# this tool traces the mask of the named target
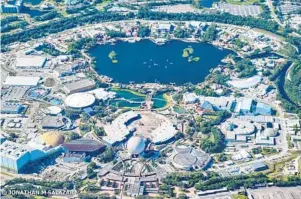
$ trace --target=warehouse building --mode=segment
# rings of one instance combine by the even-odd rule
[[[5,141],[4,143],[0,145],[1,154],[0,152],[1,158],[1,167],[2,167],[11,171],[14,172],[18,173],[24,166],[30,162],[30,151],[27,146],[19,144],[9,141]]]
[[[252,99],[248,98],[244,98],[241,103],[240,106],[240,108],[239,113],[243,115],[248,115],[252,113],[253,112],[254,102]]]
[[[35,70],[43,68],[46,62],[46,58],[41,56],[27,56],[25,57],[19,57],[16,59],[15,66],[16,70],[17,69]]]
[[[1,114],[19,114],[23,113],[26,109],[26,106],[23,106],[23,105],[19,103],[5,102],[1,102],[1,108],[0,106]]]
[[[258,102],[256,105],[255,114],[262,115],[272,115],[273,111],[271,107],[269,105]]]
[[[1,153],[0,154],[1,160],[0,165],[1,167],[13,172],[18,173],[28,164],[45,158],[48,157],[53,154],[61,151],[61,147],[60,146],[54,147],[49,146],[38,143],[33,140],[27,144],[25,145],[20,144],[6,140],[0,145],[0,149]]]
[[[68,153],[72,153],[83,154],[93,156],[91,155],[96,155],[104,151],[104,150],[106,146],[103,144],[95,140],[89,139],[75,139],[77,140],[73,140],[67,143],[62,144],[62,146],[65,152]]]
[[[59,129],[64,127],[65,125],[65,124],[62,117],[58,116],[46,116],[42,119],[41,126],[44,129]]]
[[[5,80],[4,85],[11,86],[37,86],[39,82],[40,78],[41,77],[36,77],[20,76],[7,76]]]
[[[79,92],[87,91],[95,88],[96,84],[95,83],[92,79],[84,79],[82,80],[73,82],[65,84],[63,89],[66,94],[71,94]]]

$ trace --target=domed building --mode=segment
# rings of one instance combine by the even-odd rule
[[[127,145],[127,149],[129,154],[132,155],[138,155],[143,152],[146,146],[145,141],[144,139],[140,137],[135,136],[133,137],[132,137],[128,140]]]
[[[51,131],[51,132],[44,133],[40,138],[41,138],[41,142],[47,145],[54,147],[61,145],[64,141],[64,136],[59,132],[55,131]]]

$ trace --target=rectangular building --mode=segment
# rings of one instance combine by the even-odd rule
[[[23,0],[8,0],[10,1],[6,0],[8,1],[1,1],[1,13],[20,13],[23,7]]]
[[[272,109],[269,105],[259,102],[258,102],[256,106],[255,113],[255,114],[260,115],[272,115]]]
[[[20,69],[33,70],[43,68],[46,62],[46,58],[41,56],[26,56],[24,57],[19,57],[16,59],[15,66],[16,69]]]
[[[253,105],[253,100],[249,98],[244,98],[241,103],[239,113],[240,111],[240,114],[244,115],[248,115],[252,113]]]
[[[20,114],[25,110],[25,106],[24,106],[21,104],[17,103],[5,102],[1,102],[1,108],[0,106],[1,114]]]
[[[37,86],[40,79],[40,77],[36,77],[20,76],[7,76],[5,80],[4,85],[13,86]]]
[[[13,172],[18,173],[24,166],[30,162],[30,152],[26,146],[9,141],[6,141],[0,145],[0,156],[1,158],[0,163],[1,167]]]
[[[65,84],[63,89],[66,94],[71,94],[73,93],[87,91],[95,88],[96,84],[95,84],[94,80],[90,79],[84,79],[82,80],[73,82]]]

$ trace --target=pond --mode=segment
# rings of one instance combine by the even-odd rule
[[[141,107],[141,105],[145,102],[146,96],[146,95],[129,90],[123,89],[111,89],[111,91],[116,92],[116,98],[110,101],[110,105],[118,107],[137,108]],[[152,97],[153,104],[152,108],[155,109],[159,109],[164,108],[167,104],[168,102],[163,93],[159,94],[158,94]]]
[[[22,13],[29,14],[31,18],[38,17],[36,16],[40,16],[47,13],[47,11],[43,11],[36,9],[32,9],[28,7],[24,7],[22,11]]]
[[[153,99],[152,97],[153,104],[152,108],[158,109],[163,108],[167,105],[167,100],[165,98],[164,94],[160,94],[153,96]]]
[[[42,1],[43,0],[24,0],[24,3],[29,4],[35,6],[35,5],[39,5]]]
[[[211,8],[214,2],[216,2],[216,0],[200,0],[200,4],[202,7]]]
[[[110,101],[110,105],[118,107],[122,107],[139,108],[142,104],[144,101],[145,103],[145,98],[146,96],[142,94],[133,92],[129,90],[117,89],[113,89],[110,91],[116,92],[116,99]]]
[[[99,74],[111,77],[116,82],[125,84],[134,83],[153,83],[155,82],[165,84],[173,83],[177,85],[182,85],[189,82],[196,84],[202,82],[209,73],[210,70],[218,65],[224,57],[231,53],[231,50],[221,49],[206,43],[190,43],[179,41],[172,41],[164,45],[157,45],[149,40],[143,40],[135,43],[122,42],[118,42],[114,45],[107,44],[105,45],[97,45],[89,50],[90,55],[96,58],[96,70]]]

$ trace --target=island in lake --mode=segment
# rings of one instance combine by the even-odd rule
[[[89,50],[90,55],[96,58],[96,71],[100,74],[113,78],[115,82],[127,84],[131,82],[140,83],[150,83],[159,82],[165,84],[174,83],[177,85],[182,85],[185,83],[190,82],[195,84],[202,82],[209,73],[210,69],[216,67],[221,61],[225,57],[233,51],[227,50],[221,50],[211,44],[203,43],[189,43],[181,41],[172,41],[164,45],[157,45],[149,40],[143,40],[135,43],[131,43],[119,41],[114,45],[107,44],[103,45],[97,45]],[[118,52],[118,65],[117,63],[116,52]],[[184,53],[189,55],[183,59]],[[105,56],[109,55],[110,60]],[[192,56],[197,55],[201,57]]]

